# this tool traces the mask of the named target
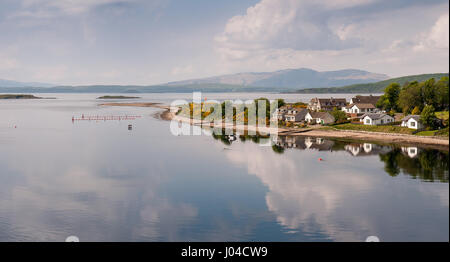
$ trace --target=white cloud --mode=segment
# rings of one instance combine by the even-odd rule
[[[417,51],[423,51],[431,49],[449,49],[449,15],[448,13],[439,17],[439,18],[429,31],[421,36],[421,41],[413,48]]]
[[[74,15],[83,13],[90,10],[90,9],[100,5],[116,3],[131,2],[135,0],[79,0],[75,1],[71,0],[60,0],[56,1],[50,0],[23,0],[22,5],[23,9],[19,12],[12,16],[27,16],[37,18],[49,18],[54,16],[63,15]]]
[[[229,19],[223,31],[215,37],[216,51],[221,59],[221,67],[233,71],[251,71],[273,70],[296,67],[309,67],[320,70],[329,70],[347,68],[357,68],[387,74],[393,76],[434,71],[443,72],[449,68],[441,61],[436,66],[436,59],[448,57],[448,14],[442,16],[442,7],[448,8],[448,4],[424,6],[404,3],[403,7],[382,9],[371,1],[323,1],[315,2],[284,0],[263,0],[254,6],[249,8],[245,14],[236,16]],[[433,54],[427,58],[416,54],[412,48],[418,37],[425,30],[431,30],[426,36],[427,41],[421,44],[431,49]],[[421,20],[411,20],[411,14],[421,13]],[[421,68],[424,63],[429,66],[425,71]],[[417,60],[422,60],[421,65],[414,64]],[[388,60],[382,65],[383,58]],[[396,60],[395,64],[388,63]],[[436,17],[440,17],[436,23]]]

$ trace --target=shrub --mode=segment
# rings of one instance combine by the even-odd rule
[[[420,112],[420,109],[417,105],[412,111],[411,114],[414,115],[418,115],[422,112]]]
[[[435,110],[433,106],[432,105],[428,105],[426,106],[425,106],[420,116],[420,120],[424,125],[427,129],[433,129],[435,125],[437,119],[435,114]]]

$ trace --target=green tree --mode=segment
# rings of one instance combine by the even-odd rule
[[[435,85],[434,91],[435,93],[435,100],[437,104],[436,109],[437,110],[441,111],[442,110],[448,110],[449,108],[449,77],[442,77]]]
[[[286,105],[285,100],[283,99],[276,99],[275,98],[274,103],[278,102],[277,107],[275,108],[279,108]]]
[[[431,105],[426,105],[423,110],[420,116],[420,120],[424,125],[426,127],[430,129],[432,129],[436,120],[435,111],[434,107]]]
[[[414,80],[414,82],[409,83],[402,88],[399,94],[398,104],[399,108],[404,112],[402,113],[409,114],[414,108],[418,107],[420,114],[420,110],[423,108],[422,95],[422,91],[420,86],[418,82]]]
[[[266,112],[265,113],[266,118],[270,118],[270,101],[266,98],[260,97],[262,98],[255,99],[254,101],[254,105],[258,116],[260,114],[259,110],[262,110]],[[260,109],[259,106],[259,101],[265,101],[265,107],[267,108]]]
[[[400,85],[397,83],[391,83],[385,88],[384,92],[385,92],[377,103],[377,107],[383,108],[384,110],[388,111],[395,110],[393,111],[398,111],[398,102],[400,91]]]
[[[421,112],[419,107],[417,106],[412,110],[411,114],[414,115],[419,115]]]
[[[335,123],[342,123],[347,121],[347,116],[345,112],[341,110],[335,108],[333,109],[335,110],[331,111],[331,115],[335,118]]]
[[[435,82],[434,78],[429,78],[431,79],[427,80],[423,83],[422,90],[422,95],[425,105],[433,105],[433,107],[436,107],[436,103],[437,104],[435,99],[436,97],[435,86]]]

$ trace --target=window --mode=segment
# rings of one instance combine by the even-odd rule
[[[415,123],[416,122],[412,121],[410,122],[410,126],[415,127]]]
[[[366,119],[366,124],[370,124],[370,119]]]

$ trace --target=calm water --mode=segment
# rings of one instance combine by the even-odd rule
[[[369,236],[376,235],[383,241],[449,241],[449,217],[448,152],[417,147],[381,145],[350,141],[349,142],[316,138],[280,137],[273,139],[274,146],[261,146],[257,143],[268,138],[237,135],[235,142],[224,136],[173,136],[169,130],[169,123],[152,117],[157,109],[141,108],[97,107],[96,94],[43,94],[58,100],[0,101],[0,241],[64,241],[67,236],[76,235],[83,241],[363,241]],[[139,119],[116,121],[81,121],[72,123],[71,117],[83,115],[142,115]],[[243,99],[261,97],[279,98],[277,94],[208,94],[208,99]],[[147,94],[143,100],[169,102],[175,99],[190,99],[190,94]],[[299,95],[291,100],[309,100],[309,96]]]

